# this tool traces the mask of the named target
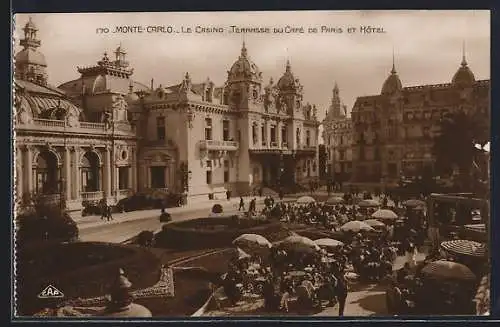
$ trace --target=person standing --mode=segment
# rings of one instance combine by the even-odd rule
[[[112,207],[110,205],[106,205],[106,215],[107,221],[109,221],[114,220],[112,216]]]
[[[405,251],[406,261],[411,269],[414,269],[416,266],[416,262],[417,250],[414,239],[412,236],[411,236],[406,239]]]
[[[242,196],[240,196],[240,199],[238,211],[244,211],[245,209],[245,204],[244,200]]]
[[[106,199],[102,199],[100,202],[100,205],[99,205],[101,213],[101,220],[105,220],[107,213],[107,203]]]

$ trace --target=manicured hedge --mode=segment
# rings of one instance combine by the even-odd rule
[[[160,247],[183,249],[214,248],[232,246],[232,241],[239,236],[246,233],[259,234],[267,238],[272,242],[290,235],[287,228],[280,223],[266,220],[242,218],[238,220],[230,217],[212,217],[208,218],[202,218],[181,222],[164,225],[161,232],[156,235],[155,244]]]
[[[76,222],[66,213],[62,213],[60,209],[56,207],[47,207],[42,210],[28,214],[20,215],[16,217],[17,225],[16,241],[20,244],[24,244],[32,242],[49,241],[57,241],[64,242],[77,240],[79,236],[79,231]]]

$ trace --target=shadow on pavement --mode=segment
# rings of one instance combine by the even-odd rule
[[[385,293],[379,293],[375,294],[368,295],[362,298],[355,302],[351,302],[350,304],[358,304],[362,308],[367,311],[374,312],[369,316],[380,315],[385,315],[387,311],[385,297]]]

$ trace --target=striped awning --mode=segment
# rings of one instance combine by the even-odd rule
[[[485,244],[473,241],[467,240],[453,240],[449,241],[445,241],[441,243],[441,247],[445,250],[453,254],[465,255],[477,257],[482,257],[486,256],[486,248]]]
[[[477,232],[481,232],[486,233],[486,225],[484,224],[469,224],[464,226],[466,230],[469,230]]]

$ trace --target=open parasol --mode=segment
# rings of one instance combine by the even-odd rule
[[[374,228],[381,228],[387,226],[384,223],[379,221],[380,220],[372,219],[368,219],[363,221],[364,223]]]
[[[318,245],[317,246],[315,242],[308,238],[303,236],[290,236],[285,239],[275,244],[277,247],[283,249],[288,250],[295,251],[314,252],[320,249]]]
[[[344,202],[343,198],[339,197],[330,197],[325,203],[325,204],[330,205],[335,205],[344,203]]]
[[[357,233],[361,231],[371,231],[375,230],[372,227],[365,223],[361,221],[350,221],[342,226],[340,229],[344,232],[353,232]]]
[[[423,274],[436,279],[444,279],[467,280],[475,280],[476,278],[475,274],[466,266],[462,264],[455,262],[443,260],[440,260],[432,262],[423,267],[421,271]]]
[[[256,234],[242,234],[233,241],[232,243],[237,246],[243,249],[248,248],[258,247],[259,248],[263,247],[266,248],[270,248],[272,245],[266,238],[260,235]]]
[[[478,242],[473,241],[469,240],[453,240],[449,241],[445,241],[441,243],[441,247],[448,252],[452,254],[464,255],[476,257],[482,257],[486,256],[486,246]]]
[[[425,201],[420,200],[416,199],[411,199],[404,201],[402,204],[407,207],[422,207],[426,205]]]
[[[371,215],[372,218],[379,220],[394,220],[398,219],[398,215],[393,211],[388,209],[380,209]]]
[[[361,200],[357,205],[361,207],[379,207],[380,205],[381,204],[377,201],[372,199],[367,199],[365,200]]]
[[[328,238],[322,238],[314,241],[314,243],[320,247],[325,248],[335,248],[343,246],[345,244],[342,242],[334,239]]]
[[[316,202],[317,201],[313,198],[309,196],[303,196],[299,198],[298,198],[296,202],[296,203],[301,204],[307,204]]]

